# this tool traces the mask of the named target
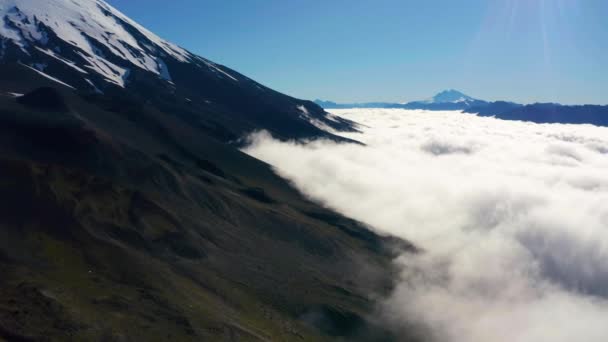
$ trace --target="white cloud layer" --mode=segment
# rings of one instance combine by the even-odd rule
[[[454,112],[430,112],[383,109],[334,110],[331,113],[362,123],[362,133],[346,134],[350,138],[364,142],[367,146],[320,141],[303,144],[278,142],[265,133],[255,134],[246,152],[275,166],[278,173],[292,181],[304,193],[346,215],[366,223],[380,231],[407,239],[425,251],[417,256],[404,255],[397,261],[403,268],[402,281],[382,306],[383,318],[396,326],[413,321],[427,328],[433,340],[475,342],[608,341],[608,129],[584,125],[542,125],[485,118]]]

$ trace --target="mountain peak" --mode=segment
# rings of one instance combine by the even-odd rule
[[[154,73],[160,77],[170,81],[164,60],[168,57],[184,62],[188,61],[193,57],[189,52],[160,38],[135,22],[102,0],[0,0],[0,19],[5,24],[0,26],[0,35],[2,42],[0,49],[0,60],[10,54],[9,47],[14,47],[19,55],[16,59],[21,61],[32,59],[30,64],[43,73],[46,65],[37,61],[35,55],[43,54],[52,59],[59,61],[85,75],[93,73],[101,76],[106,81],[124,88],[132,68],[137,68]]]
[[[449,89],[440,92],[432,98],[429,102],[432,103],[451,103],[468,102],[475,101],[477,100],[459,91],[454,89]]]

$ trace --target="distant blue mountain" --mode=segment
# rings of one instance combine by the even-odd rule
[[[317,99],[314,102],[321,107],[325,109],[336,109],[359,108],[402,108],[401,104],[381,102],[359,103],[353,103],[341,104],[330,101],[325,101]]]
[[[489,102],[473,98],[459,91],[451,89],[441,92],[427,100],[404,103],[393,103],[379,102],[348,104],[340,104],[329,101],[315,100],[317,104],[325,109],[370,108],[388,108],[434,110],[458,110],[483,116],[490,116],[506,120],[528,121],[538,123],[590,124],[600,126],[608,126],[608,106],[594,105],[563,105],[555,103],[538,103],[526,105],[504,101]]]
[[[454,109],[464,109],[485,104],[488,103],[487,102],[473,98],[459,91],[452,89],[446,90],[439,93],[430,99],[425,101],[418,101],[410,102],[404,105],[405,108],[418,109],[435,109],[439,110],[456,108]]]
[[[429,102],[436,103],[453,103],[470,102],[479,101],[454,89],[449,89],[451,90],[446,90],[439,93],[432,98]]]
[[[320,106],[326,109],[362,108],[391,108],[412,109],[435,110],[463,110],[487,104],[486,101],[475,99],[456,90],[450,89],[441,92],[427,100],[417,101],[406,103],[392,103],[382,102],[360,103],[340,104],[329,101],[316,100],[315,102]]]

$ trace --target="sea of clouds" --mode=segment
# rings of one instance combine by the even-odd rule
[[[473,342],[608,341],[608,129],[584,125],[544,125],[479,117],[457,112],[435,112],[383,109],[332,110],[337,115],[360,123],[360,133],[343,134],[367,145],[343,144],[322,140],[305,143],[280,142],[263,132],[252,135],[246,152],[273,165],[278,173],[293,182],[303,193],[348,216],[364,222],[378,231],[407,239],[423,251],[417,255],[405,254],[396,261],[402,268],[401,280],[392,295],[379,306],[380,317],[398,329],[405,321],[420,324],[432,340]]]

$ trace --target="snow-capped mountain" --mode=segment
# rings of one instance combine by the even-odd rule
[[[464,94],[462,92],[452,89],[440,92],[428,100],[408,102],[406,103],[394,103],[378,102],[351,104],[339,104],[329,101],[316,100],[315,102],[322,107],[326,109],[353,108],[392,108],[413,109],[436,110],[463,110],[487,104],[486,101],[479,100]]]
[[[404,104],[404,108],[413,109],[447,110],[464,110],[474,106],[484,105],[486,102],[469,96],[459,91],[453,89],[449,89],[440,92],[428,100],[420,101],[415,101]]]
[[[453,89],[445,90],[439,93],[429,100],[423,102],[427,103],[471,103],[478,100],[473,98],[458,91]]]
[[[193,117],[214,113],[215,121],[211,126],[222,131],[221,136],[235,138],[253,129],[267,129],[279,136],[302,137],[327,134],[317,127],[337,129],[351,129],[350,123],[333,118],[312,102],[298,100],[278,93],[230,69],[196,55],[159,37],[135,22],[102,0],[0,0],[0,16],[4,24],[0,26],[0,65],[23,69],[22,74],[30,74],[37,79],[44,78],[54,86],[64,86],[82,93],[91,93],[135,96],[162,108],[160,109],[186,115],[195,122],[201,121]],[[6,91],[21,92],[31,90],[36,84],[28,84],[19,89],[9,89]],[[16,87],[23,80],[15,80]]]
[[[4,25],[0,27],[0,34],[2,38],[2,48],[0,54],[3,58],[18,57],[43,73],[48,66],[45,60],[52,59],[84,75],[86,81],[97,76],[103,77],[102,82],[109,82],[124,88],[133,67],[151,72],[168,81],[172,80],[164,59],[171,58],[183,62],[204,63],[208,68],[217,69],[214,64],[191,54],[185,50],[160,38],[128,18],[105,2],[97,0],[1,0],[0,5]],[[234,77],[220,70],[215,70],[227,77]],[[96,86],[90,81],[91,88]]]

